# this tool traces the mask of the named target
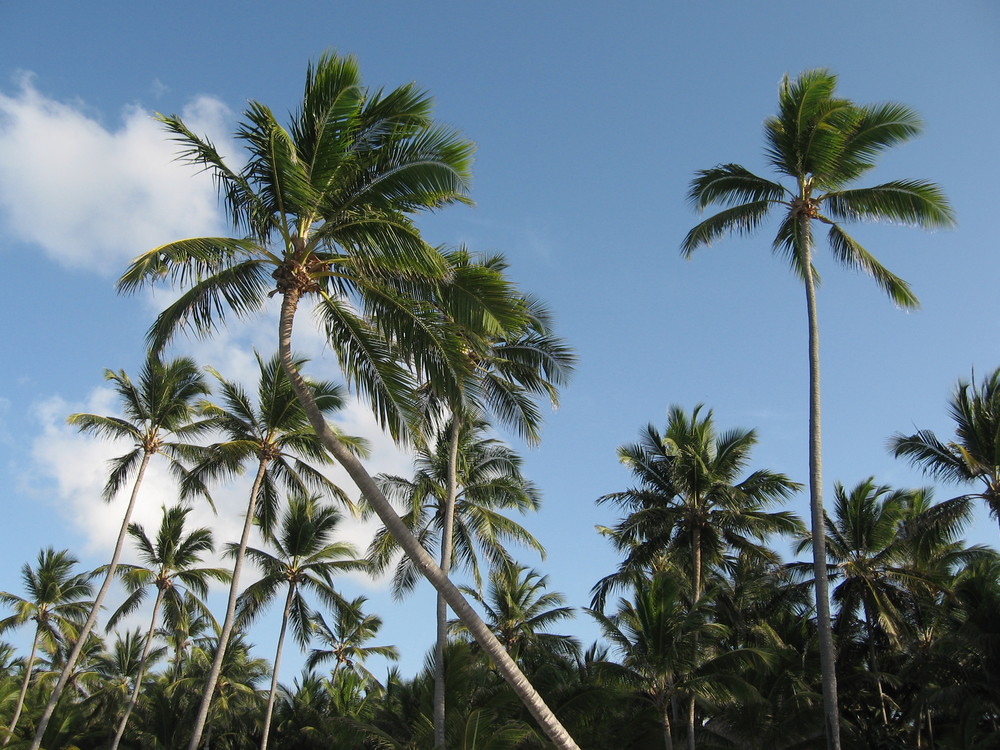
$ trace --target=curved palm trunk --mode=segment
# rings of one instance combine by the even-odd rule
[[[136,478],[119,532],[112,558],[103,583],[94,601],[92,609],[77,638],[64,666],[57,683],[39,720],[30,750],[39,750],[45,732],[58,702],[68,682],[88,636],[96,623],[97,616],[117,569],[131,517],[135,507],[140,487],[152,453],[145,452],[141,461]]]
[[[443,511],[442,526],[441,559],[440,568],[445,576],[449,575],[452,557],[455,508],[457,497],[457,459],[461,428],[458,413],[453,413],[447,472],[447,485]],[[446,712],[444,651],[447,640],[447,604],[440,590],[437,594],[437,627],[435,651],[434,718],[434,736],[435,748],[442,750],[446,749],[445,730],[445,718]]]
[[[295,593],[295,585],[290,582],[283,613],[273,665],[272,677],[263,726],[260,750],[266,750],[268,745],[270,727],[278,684],[278,679],[283,643],[286,632],[288,619]]]
[[[22,712],[27,691],[30,681],[33,666],[36,658],[38,645],[41,634],[41,626],[36,626],[36,631],[29,657],[25,667],[25,675],[20,690],[11,723],[3,740],[2,746],[6,746],[12,737]]]
[[[137,701],[141,690],[146,664],[152,645],[158,613],[161,606],[164,594],[164,589],[158,587],[157,597],[154,603],[149,627],[139,663],[135,684],[124,714],[119,724],[113,741],[110,750],[117,750]]]
[[[203,692],[191,739],[188,745],[188,750],[197,750],[204,730],[215,689],[221,672],[223,660],[234,625],[239,583],[260,489],[265,475],[268,462],[267,458],[262,458],[259,463],[258,471],[253,484],[239,547],[235,559],[225,618],[214,659]]]
[[[331,431],[301,375],[294,365],[291,348],[292,327],[299,299],[298,294],[293,291],[284,293],[279,322],[279,350],[282,363],[297,396],[311,423],[328,451],[344,468],[393,537],[421,572],[444,597],[447,603],[466,626],[475,640],[496,665],[498,670],[556,747],[566,750],[579,750],[577,745],[490,630],[406,527],[363,465]]]
[[[809,397],[809,467],[811,531],[820,654],[822,688],[827,744],[828,750],[841,750],[836,672],[836,654],[833,639],[830,607],[825,532],[825,516],[822,497],[822,477],[819,336],[814,279],[812,271],[811,252],[807,217],[802,215],[802,234],[805,243],[803,264],[807,303],[810,390]]]
[[[671,701],[667,701],[661,706],[660,711],[662,725],[665,750],[673,750],[673,745],[670,714],[671,714]]]

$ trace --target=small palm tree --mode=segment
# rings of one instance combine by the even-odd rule
[[[289,621],[299,646],[305,647],[310,637],[313,613],[303,596],[307,591],[317,596],[328,606],[336,608],[343,605],[343,600],[333,587],[331,577],[335,571],[361,570],[369,568],[368,561],[356,559],[354,546],[345,542],[330,542],[340,516],[332,507],[319,505],[315,497],[293,495],[276,534],[267,536],[276,554],[254,548],[246,548],[246,554],[264,574],[262,578],[247,588],[240,598],[239,607],[240,619],[249,622],[263,612],[284,585],[287,589],[272,671],[272,677],[261,740],[261,750],[267,750],[271,719],[278,686],[278,677],[284,639]],[[237,551],[237,545],[230,545],[230,554]]]
[[[705,568],[721,564],[725,553],[734,552],[773,562],[776,554],[763,543],[773,534],[798,534],[804,527],[792,512],[767,510],[772,506],[787,499],[801,487],[783,474],[759,469],[741,479],[757,441],[755,430],[735,429],[718,434],[711,410],[703,415],[701,404],[689,415],[677,405],[670,407],[666,430],[662,433],[649,424],[639,443],[619,447],[619,457],[640,483],[634,488],[600,497],[598,503],[614,502],[629,514],[608,533],[618,548],[629,552],[617,573],[602,580],[594,589],[594,606],[599,609],[610,589],[628,581],[636,572],[641,574],[657,567],[661,559],[682,552],[689,562],[692,601],[697,602],[704,586]]]
[[[207,494],[203,486],[188,475],[182,462],[196,458],[198,451],[188,441],[206,433],[212,426],[211,419],[199,419],[195,403],[209,391],[204,377],[192,360],[183,357],[164,363],[151,353],[143,366],[138,382],[134,383],[124,371],[106,371],[105,377],[112,382],[121,400],[123,417],[88,414],[72,414],[67,421],[82,431],[109,439],[130,441],[133,447],[128,453],[111,461],[112,470],[104,489],[104,499],[110,502],[133,476],[134,481],[110,563],[106,567],[104,580],[74,647],[67,657],[63,670],[38,723],[31,748],[38,750],[54,709],[70,677],[116,573],[131,519],[148,463],[156,455],[165,456],[174,475],[183,482],[184,494]]]
[[[10,724],[1,743],[6,746],[13,735],[21,714],[39,648],[54,652],[59,642],[77,638],[80,626],[92,607],[92,602],[86,599],[94,594],[90,580],[93,574],[80,574],[72,572],[78,561],[66,550],[58,551],[49,548],[39,551],[35,568],[26,563],[22,568],[21,575],[27,598],[7,592],[0,592],[0,602],[12,608],[15,613],[0,621],[0,633],[34,619],[35,629],[31,650],[23,668],[23,677]]]
[[[208,458],[192,470],[192,477],[199,482],[240,474],[245,465],[255,466],[255,475],[251,487],[240,541],[233,553],[234,560],[225,616],[219,637],[221,646],[215,649],[213,664],[204,686],[196,727],[204,725],[236,619],[237,600],[244,561],[254,521],[258,522],[266,537],[273,527],[281,486],[290,492],[305,493],[315,490],[328,493],[350,506],[348,497],[315,467],[330,464],[330,459],[308,421],[277,356],[266,362],[257,355],[259,374],[256,403],[238,383],[229,381],[214,371],[221,393],[218,403],[204,401],[201,407],[213,420],[225,439],[211,447]],[[330,381],[308,384],[315,401],[324,414],[337,410],[343,405],[343,391]],[[353,450],[364,451],[364,445],[357,439],[340,436]]]
[[[903,457],[932,477],[957,484],[978,484],[980,490],[961,496],[969,500],[981,500],[994,518],[1000,521],[1000,367],[980,383],[959,381],[949,404],[949,412],[955,424],[955,439],[944,443],[931,430],[922,430],[908,436],[897,432],[890,440],[890,448],[896,457]]]
[[[870,275],[899,307],[916,308],[918,301],[906,283],[889,271],[856,240],[846,232],[840,222],[861,220],[884,221],[929,228],[954,226],[954,214],[940,187],[924,180],[896,180],[865,188],[851,188],[851,184],[875,167],[877,157],[891,147],[905,142],[919,133],[922,124],[914,111],[900,104],[859,105],[835,95],[837,76],[820,68],[804,72],[794,81],[786,75],[779,86],[779,113],[764,122],[768,159],[781,178],[789,178],[791,186],[755,175],[740,164],[724,164],[698,172],[689,191],[689,199],[700,211],[713,204],[726,207],[690,230],[681,246],[685,257],[729,233],[750,233],[775,211],[781,214],[779,227],[772,244],[773,250],[787,259],[794,273],[805,283],[809,340],[809,425],[810,503],[816,592],[820,637],[827,744],[830,750],[840,749],[834,648],[831,625],[826,567],[822,486],[819,333],[815,290],[819,279],[813,264],[813,229],[818,223],[827,226],[830,247],[837,262]]]
[[[175,506],[165,510],[155,541],[149,539],[141,525],[132,523],[128,531],[138,549],[140,558],[146,567],[135,565],[121,565],[121,575],[131,594],[108,621],[108,630],[121,618],[133,612],[144,600],[149,587],[156,587],[156,595],[133,688],[110,749],[117,750],[139,696],[155,633],[161,607],[166,610],[168,627],[183,619],[185,609],[193,604],[201,610],[206,610],[202,602],[207,595],[209,579],[227,583],[231,574],[224,569],[197,567],[203,555],[214,550],[211,531],[203,527],[185,534],[184,524],[190,508]]]
[[[609,616],[597,610],[587,610],[600,626],[604,637],[620,655],[621,663],[608,661],[601,663],[601,667],[610,677],[627,685],[641,695],[653,708],[661,725],[663,743],[666,750],[673,750],[676,728],[680,723],[679,705],[686,698],[697,693],[698,670],[705,668],[704,656],[710,643],[725,634],[725,627],[709,620],[705,597],[693,605],[685,594],[682,579],[661,571],[649,579],[641,580],[635,588],[634,601],[620,600],[616,613]],[[693,736],[689,736],[689,747],[693,742]]]
[[[488,625],[509,653],[522,660],[532,654],[549,653],[572,657],[579,656],[580,643],[571,636],[550,633],[543,631],[554,623],[574,617],[574,608],[565,606],[565,597],[562,593],[546,591],[548,578],[531,569],[514,562],[499,564],[491,570],[485,595],[470,587],[463,587],[463,592],[478,602],[484,608]],[[453,632],[468,634],[461,621],[452,621],[451,626]]]
[[[368,679],[378,681],[362,664],[369,656],[380,656],[393,661],[399,660],[399,652],[395,646],[369,646],[364,644],[376,637],[382,625],[382,619],[374,614],[365,614],[362,609],[367,600],[362,596],[340,603],[333,611],[334,616],[332,624],[328,624],[320,612],[314,615],[312,623],[312,636],[325,647],[312,649],[305,665],[310,670],[330,660],[334,661],[331,679],[335,680],[343,668],[360,673]]]

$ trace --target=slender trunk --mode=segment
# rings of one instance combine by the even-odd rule
[[[806,246],[802,249],[807,305],[810,391],[809,396],[809,460],[811,532],[820,654],[822,690],[825,720],[825,731],[828,750],[841,750],[836,671],[836,655],[832,631],[825,537],[825,517],[822,495],[822,477],[819,336],[814,279],[812,268],[810,238],[808,231],[808,216],[802,215],[802,239]]]
[[[110,750],[117,750],[137,701],[141,690],[147,659],[152,646],[158,612],[161,606],[164,594],[164,588],[158,588],[157,598],[154,603],[149,627],[138,667],[135,683],[127,707],[118,727],[113,741]]]
[[[239,547],[235,559],[225,617],[217,648],[209,674],[204,687],[200,705],[190,741],[187,750],[197,750],[207,721],[210,706],[221,671],[222,664],[234,625],[240,578],[251,531],[258,498],[268,464],[268,459],[262,458],[253,484]]]
[[[880,711],[883,719],[883,725],[888,727],[888,721],[885,696],[883,691],[876,652],[873,638],[874,630],[868,605],[863,605],[864,612],[868,645],[869,659],[869,670],[875,677],[879,702]]]
[[[270,727],[278,684],[278,678],[283,645],[288,620],[295,593],[295,584],[290,581],[282,618],[273,665],[271,685],[264,719],[260,750],[267,750]]]
[[[24,703],[31,676],[32,670],[36,657],[38,645],[41,634],[41,628],[40,624],[36,627],[36,631],[28,661],[26,663],[24,676],[15,708],[8,731],[2,742],[2,746],[6,746],[10,741],[16,728]]]
[[[444,597],[448,604],[468,629],[471,634],[555,746],[564,750],[579,750],[576,744],[490,630],[406,527],[365,468],[329,428],[308,387],[292,361],[291,336],[298,295],[293,291],[284,293],[279,324],[279,350],[282,363],[297,396],[311,423],[327,450],[342,465],[389,532],[418,569]]]
[[[88,636],[96,623],[97,616],[117,569],[130,521],[137,499],[139,490],[152,453],[144,452],[117,539],[111,562],[108,566],[106,575],[88,616],[67,659],[58,681],[39,720],[30,750],[39,750],[44,734],[51,719],[55,708],[68,682]]]
[[[701,528],[696,522],[692,529],[693,569],[693,585],[692,608],[698,607],[702,588],[702,560],[701,537]],[[688,738],[687,742],[688,750],[695,750],[695,724],[696,703],[695,694],[689,695],[687,722]],[[699,636],[696,632],[693,643],[696,659],[699,649]]]
[[[441,558],[440,567],[445,576],[449,575],[452,558],[455,510],[457,499],[457,464],[458,450],[461,432],[461,423],[458,411],[452,413],[452,425],[449,448],[446,495],[444,501],[442,524]],[[434,738],[435,748],[442,750],[446,749],[445,728],[445,718],[446,712],[444,651],[447,640],[447,604],[441,592],[437,592],[437,639],[435,649],[434,720]]]

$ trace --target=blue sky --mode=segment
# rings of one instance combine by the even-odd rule
[[[896,486],[925,485],[926,480],[884,450],[888,435],[920,427],[950,434],[945,402],[957,379],[998,367],[996,211],[989,176],[1000,173],[997,141],[1000,10],[993,2],[766,3],[289,3],[281,9],[253,3],[63,3],[6,4],[0,12],[0,255],[4,271],[0,301],[0,501],[7,533],[0,554],[0,590],[20,591],[18,569],[44,546],[71,547],[87,566],[107,558],[122,504],[104,506],[97,497],[111,447],[75,435],[63,422],[71,411],[111,412],[115,406],[102,378],[103,368],[139,370],[145,329],[169,295],[117,298],[113,284],[129,257],[180,236],[225,232],[210,183],[171,161],[172,150],[149,114],[178,113],[225,144],[247,99],[262,100],[280,114],[296,107],[307,62],[327,49],[356,54],[368,85],[390,87],[414,80],[435,96],[437,116],[478,143],[472,208],[452,208],[421,222],[428,240],[507,254],[515,280],[548,302],[581,363],[537,449],[524,450],[528,475],[543,489],[544,510],[525,521],[550,551],[545,562],[522,552],[575,607],[588,604],[588,590],[617,563],[593,525],[614,523],[613,511],[592,501],[630,483],[614,452],[650,421],[662,427],[668,404],[708,404],[721,427],[754,427],[760,435],[755,464],[806,481],[806,370],[804,294],[781,260],[771,256],[767,227],[755,238],[729,238],[683,262],[677,247],[698,218],[684,199],[694,171],[731,161],[765,173],[761,122],[774,111],[780,76],[825,66],[840,74],[840,93],[861,103],[898,100],[918,110],[926,122],[924,135],[888,154],[868,182],[911,176],[940,182],[957,208],[958,229],[933,233],[893,226],[856,227],[854,236],[914,288],[924,305],[918,312],[900,313],[870,281],[819,259],[827,494],[835,479],[849,485],[869,476]],[[386,622],[382,641],[400,645],[406,675],[418,668],[433,637],[433,605],[427,587],[399,605],[378,587],[346,580],[345,590],[368,595]],[[186,342],[177,348],[235,378],[251,373],[251,347],[271,351],[274,329],[272,319],[234,329],[213,342]],[[237,526],[242,487],[221,494],[219,517],[199,508],[198,518],[224,536]],[[298,348],[314,357],[317,377],[336,373],[318,338],[302,327]],[[152,527],[171,487],[157,480],[144,497],[140,520]],[[379,447],[373,468],[405,473],[407,461],[371,432]],[[995,545],[998,526],[983,513],[968,538]],[[346,428],[370,432],[371,419],[358,408],[346,415]],[[583,615],[566,629],[591,642],[596,632]],[[263,655],[271,654],[267,624],[254,634]],[[350,527],[362,546],[366,529]],[[804,494],[791,507],[804,513]]]

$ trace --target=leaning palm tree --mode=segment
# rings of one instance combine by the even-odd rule
[[[459,379],[451,373],[461,341],[427,299],[447,268],[442,256],[422,240],[412,218],[416,213],[467,200],[472,144],[432,120],[430,98],[409,84],[387,93],[369,91],[362,85],[356,60],[327,54],[308,69],[302,105],[286,130],[266,106],[252,101],[237,134],[250,153],[243,169],[232,170],[210,142],[192,133],[177,116],[161,118],[183,147],[183,158],[213,173],[233,223],[242,238],[192,238],[158,247],[135,259],[118,284],[124,292],[167,278],[190,288],[156,320],[150,334],[155,347],[163,347],[185,323],[205,335],[221,324],[227,311],[245,317],[261,311],[270,295],[281,295],[278,335],[283,366],[325,447],[341,463],[383,522],[476,635],[543,728],[561,748],[576,746],[467,602],[401,522],[362,463],[324,422],[292,357],[292,327],[300,301],[316,300],[327,340],[351,383],[369,398],[382,424],[401,437],[416,409],[413,371],[454,388]],[[465,299],[465,318],[489,322],[489,299]],[[196,750],[201,730],[196,727],[189,750]]]
[[[1000,522],[1000,369],[996,369],[982,383],[959,381],[949,405],[949,412],[955,424],[955,439],[947,442],[940,440],[931,430],[921,430],[909,436],[897,433],[890,440],[890,448],[896,457],[903,457],[932,477],[959,484],[979,484],[979,490],[960,497],[964,500],[982,500],[992,516]]]
[[[227,380],[213,370],[221,392],[217,403],[204,401],[200,408],[213,419],[225,439],[211,447],[207,458],[192,470],[193,480],[200,482],[239,474],[245,465],[253,465],[255,472],[249,495],[240,541],[232,553],[234,560],[225,615],[212,665],[205,682],[195,732],[205,723],[234,626],[241,575],[254,521],[258,522],[265,536],[273,529],[281,486],[295,493],[325,492],[352,508],[350,499],[315,466],[329,464],[330,460],[309,422],[276,355],[266,362],[257,354],[259,374],[256,402],[240,384]],[[331,382],[306,383],[307,390],[322,415],[337,410],[343,406],[343,390]],[[364,451],[364,444],[353,437],[337,436],[351,450]]]
[[[345,604],[330,580],[334,572],[369,569],[368,561],[357,559],[353,544],[329,540],[339,521],[339,515],[333,507],[319,505],[315,496],[293,496],[280,521],[280,529],[268,539],[276,554],[263,550],[247,547],[246,554],[263,573],[263,577],[245,590],[239,601],[240,619],[249,622],[261,614],[284,586],[286,593],[272,671],[272,677],[261,737],[261,750],[267,750],[271,719],[278,687],[278,677],[285,634],[289,623],[299,645],[304,648],[310,638],[313,613],[304,596],[307,591],[320,598],[325,605],[335,608]],[[230,552],[236,553],[237,545],[230,545]]]
[[[819,279],[813,264],[815,222],[828,226],[828,240],[836,261],[871,275],[899,307],[916,308],[917,300],[907,284],[880,264],[839,222],[858,220],[883,220],[929,228],[953,226],[955,215],[938,185],[922,180],[896,180],[861,189],[849,186],[875,166],[877,157],[890,147],[905,142],[920,132],[921,124],[915,112],[900,104],[859,105],[835,95],[837,77],[825,69],[806,71],[793,81],[786,75],[779,88],[779,113],[764,122],[768,159],[781,177],[790,179],[791,185],[757,176],[741,165],[730,163],[697,172],[688,196],[699,211],[715,203],[726,208],[692,228],[681,246],[685,257],[729,233],[750,233],[775,211],[782,215],[772,248],[786,259],[805,287],[809,338],[809,421],[810,509],[828,748],[839,748],[839,712],[837,706],[834,645],[831,626],[825,552],[822,489],[819,341],[815,288]]]
[[[150,618],[150,622],[139,661],[133,689],[111,745],[111,750],[117,750],[138,699],[153,643],[161,608],[166,610],[168,626],[184,618],[186,608],[193,604],[202,610],[208,609],[201,603],[208,593],[209,580],[228,582],[231,574],[224,569],[198,567],[203,555],[214,550],[211,530],[201,527],[186,534],[184,526],[190,508],[175,506],[165,510],[155,540],[150,539],[141,525],[133,523],[128,530],[139,552],[139,556],[144,565],[121,565],[121,575],[131,594],[109,619],[107,629],[111,629],[119,619],[135,611],[145,599],[147,590],[152,586],[157,591]]]
[[[66,550],[58,551],[48,548],[39,552],[35,568],[26,563],[22,568],[22,580],[27,597],[0,591],[0,602],[12,608],[15,613],[0,621],[0,633],[31,620],[35,621],[35,631],[29,656],[23,667],[24,674],[10,724],[1,743],[6,746],[13,735],[21,714],[39,647],[55,652],[58,641],[76,638],[80,624],[92,607],[92,602],[86,600],[93,592],[90,582],[92,574],[80,574],[72,572],[78,561]]]
[[[104,499],[110,502],[131,478],[135,478],[110,563],[106,567],[104,580],[73,648],[67,657],[61,674],[38,723],[31,750],[38,750],[55,707],[71,675],[115,575],[146,469],[153,456],[162,455],[168,460],[171,471],[183,484],[185,494],[208,494],[203,485],[190,477],[182,462],[197,457],[197,448],[186,442],[206,433],[212,426],[212,419],[198,418],[197,400],[208,393],[208,386],[203,374],[189,357],[163,362],[154,354],[149,354],[136,383],[123,371],[106,370],[105,377],[113,382],[122,404],[123,417],[88,414],[72,414],[67,421],[82,431],[107,439],[129,441],[133,447],[129,452],[111,461],[111,472],[104,489]]]

